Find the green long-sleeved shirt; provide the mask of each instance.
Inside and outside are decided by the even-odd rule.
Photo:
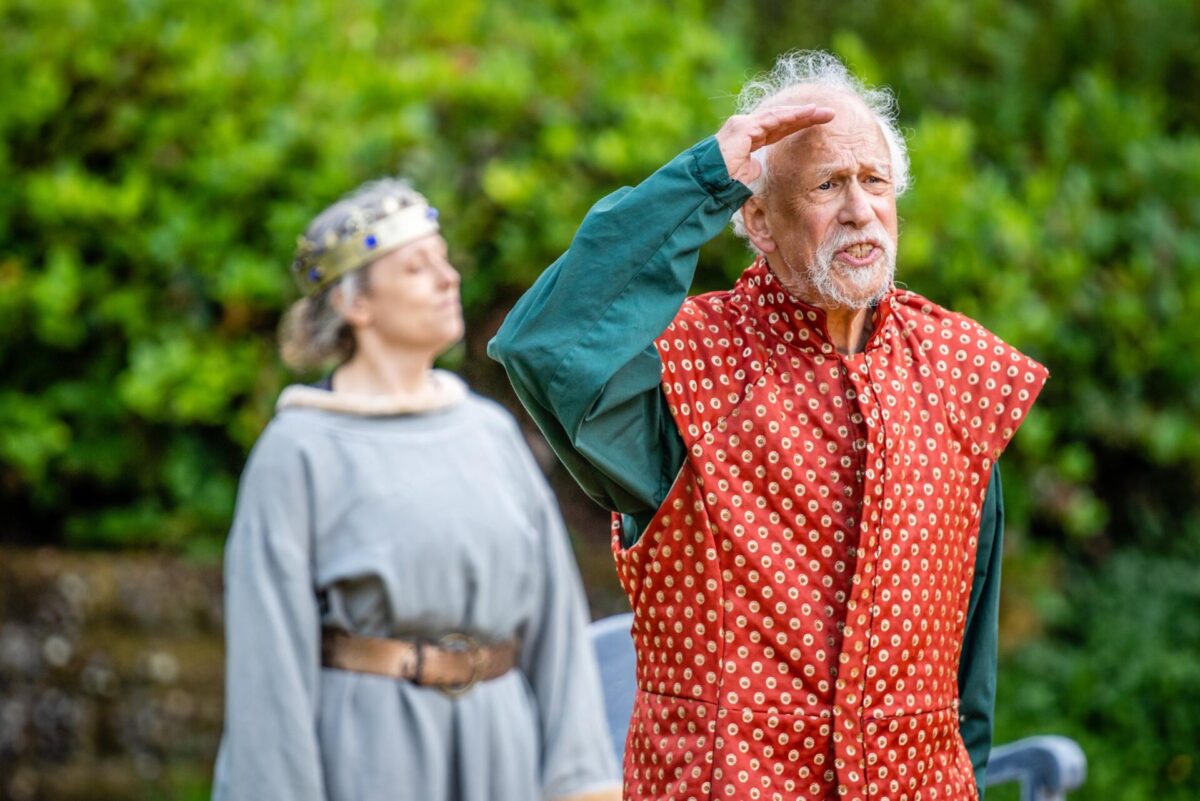
[[[674,318],[690,289],[700,247],[718,234],[752,193],[729,175],[714,138],[708,138],[677,157],[635,188],[624,187],[598,202],[587,215],[569,248],[515,305],[487,351],[505,366],[516,392],[562,462],[585,491],[600,504],[623,515],[624,545],[634,542],[662,502],[684,462],[686,451],[661,389],[661,362],[653,342]],[[994,469],[981,518],[978,550],[959,671],[960,730],[971,757],[981,798],[992,737],[1003,516],[999,466]]]

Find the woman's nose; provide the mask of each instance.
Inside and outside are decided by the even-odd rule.
[[[448,261],[444,261],[439,269],[439,277],[442,283],[447,286],[460,284],[461,276],[454,266]]]

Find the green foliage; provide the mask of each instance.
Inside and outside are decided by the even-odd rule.
[[[363,180],[394,172],[410,176],[441,209],[455,260],[464,272],[470,339],[453,357],[478,387],[502,394],[503,379],[482,346],[512,300],[567,244],[588,206],[619,185],[635,183],[679,150],[715,130],[745,76],[794,46],[833,49],[869,80],[897,90],[912,152],[914,187],[902,201],[901,281],[978,319],[1051,368],[1051,383],[1005,459],[1009,517],[1005,672],[1001,680],[1001,737],[1054,729],[1078,736],[1093,756],[1088,798],[1194,798],[1199,645],[1194,627],[1200,510],[1200,298],[1200,8],[1191,0],[864,0],[854,3],[697,0],[633,4],[617,0],[185,3],[180,0],[0,0],[0,334],[0,496],[7,537],[207,550],[218,548],[233,505],[238,470],[289,376],[273,354],[275,321],[294,293],[285,274],[296,236],[314,213]],[[741,244],[726,236],[704,251],[696,286],[725,286],[749,261]]]
[[[586,208],[610,188],[637,180],[713,126],[748,61],[705,17],[701,3],[632,7],[617,2],[511,3],[224,3],[217,7],[167,0],[134,3],[13,0],[0,6],[0,181],[12,189],[0,202],[0,354],[10,389],[0,395],[0,493],[20,513],[5,522],[20,531],[60,532],[72,541],[119,545],[218,543],[232,508],[236,476],[286,377],[274,354],[275,321],[294,295],[286,271],[296,237],[313,214],[363,180],[398,171],[413,178],[442,209],[473,321],[493,314],[566,246]]]
[[[1195,659],[1200,650],[1200,577],[1195,561],[1125,552],[1112,557],[1100,571],[1071,576],[1070,604],[1054,629],[1055,638],[1030,645],[1006,660],[999,684],[997,734],[999,742],[1050,731],[1071,736],[1081,743],[1089,760],[1087,788],[1079,797],[1126,801],[1190,801],[1200,795],[1200,764],[1196,748],[1200,740],[1200,660]]]

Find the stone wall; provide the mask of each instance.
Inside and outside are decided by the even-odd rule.
[[[215,564],[199,565],[164,556],[82,553],[45,549],[0,548],[0,801],[143,801],[207,799],[209,778],[221,727],[223,667],[220,570]]]
[[[198,801],[208,799],[212,765],[220,735],[223,697],[222,591],[219,565],[161,555],[87,552],[0,546],[0,801]],[[574,540],[593,615],[600,616],[629,609],[617,584],[607,543],[607,516],[590,504],[563,506],[570,528],[591,534]]]

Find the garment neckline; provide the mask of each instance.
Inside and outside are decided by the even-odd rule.
[[[314,385],[295,384],[285,388],[276,402],[276,412],[289,408],[307,408],[361,417],[375,417],[420,414],[444,409],[461,403],[468,395],[467,385],[455,374],[445,370],[435,369],[430,372],[430,380],[421,391],[399,395],[369,395],[332,391],[329,376]]]
[[[894,287],[885,294],[874,308],[871,330],[862,352],[851,354],[839,354],[828,333],[826,310],[801,300],[789,291],[770,268],[764,257],[759,256],[737,281],[737,292],[744,296],[750,311],[764,323],[766,327],[785,342],[806,352],[853,359],[881,345],[884,333],[891,321],[893,304],[901,291]]]

